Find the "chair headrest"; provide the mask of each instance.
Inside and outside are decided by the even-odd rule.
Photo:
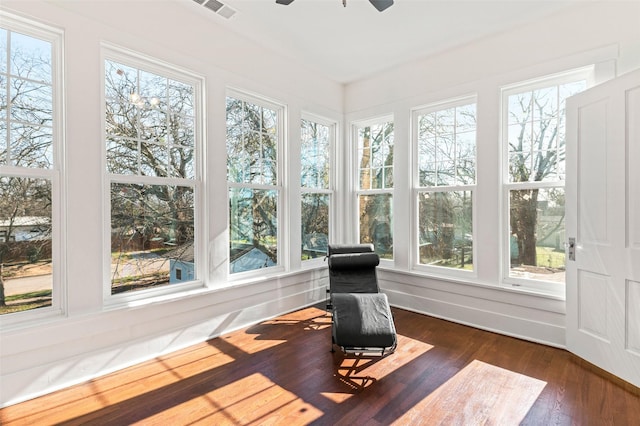
[[[374,252],[374,248],[373,244],[328,244],[328,256],[339,254],[354,253],[367,253]]]
[[[347,253],[343,254],[335,254],[330,256],[328,260],[329,268],[333,270],[353,270],[370,268],[374,268],[379,265],[379,256],[375,253]]]

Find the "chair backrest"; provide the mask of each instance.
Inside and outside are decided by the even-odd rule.
[[[374,248],[373,244],[329,244],[328,246],[327,255],[330,256],[336,254],[359,253],[365,253],[374,252]]]
[[[330,288],[330,293],[379,293],[379,288],[377,279],[376,268],[379,264],[379,256],[373,252],[373,245],[330,245],[328,249],[329,257],[328,256]]]

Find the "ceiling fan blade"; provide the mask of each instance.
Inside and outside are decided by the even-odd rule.
[[[291,4],[294,0],[276,0],[277,5],[278,4],[287,5]]]
[[[381,12],[385,10],[394,4],[394,0],[369,0],[369,1],[377,10]]]

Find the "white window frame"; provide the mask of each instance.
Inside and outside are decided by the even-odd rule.
[[[390,231],[394,240],[393,246],[392,259],[380,258],[381,264],[392,265],[396,257],[395,240],[395,219],[394,190],[396,182],[395,139],[396,128],[393,114],[389,114],[368,119],[355,121],[351,123],[351,133],[353,160],[352,165],[352,174],[355,197],[353,201],[353,222],[355,225],[353,230],[355,241],[360,244],[361,239],[360,232],[359,209],[359,200],[360,196],[371,195],[382,195],[389,194],[391,197],[392,216],[391,221]],[[389,122],[393,123],[394,127],[394,162],[393,166],[394,179],[392,188],[372,189],[360,189],[359,142],[359,130],[370,126],[388,123]]]
[[[478,241],[476,237],[477,231],[477,193],[479,172],[478,166],[477,120],[476,122],[475,166],[475,184],[424,187],[420,186],[419,165],[419,116],[452,108],[475,104],[476,108],[476,121],[477,119],[478,105],[477,95],[469,95],[454,98],[430,104],[412,109],[412,116],[411,125],[413,161],[412,176],[413,181],[412,204],[412,243],[411,247],[412,255],[412,268],[417,271],[437,275],[467,279],[477,278]],[[455,192],[457,191],[471,191],[472,215],[472,239],[474,243],[472,248],[473,270],[467,270],[421,264],[419,248],[419,194],[423,193],[448,192]]]
[[[337,176],[335,164],[336,164],[336,138],[338,125],[336,121],[326,119],[311,113],[302,112],[302,119],[329,127],[329,188],[311,188],[301,187],[301,197],[305,194],[324,194],[329,196],[329,242],[333,241],[336,237],[336,226],[334,225],[336,216],[336,207],[335,184]],[[323,256],[318,258],[310,259],[302,261],[303,267],[322,264],[324,260]],[[305,154],[301,151],[301,157]],[[301,241],[303,236],[301,234]]]
[[[13,177],[37,178],[51,180],[52,196],[52,295],[51,306],[0,316],[0,325],[3,329],[27,323],[37,323],[64,315],[67,309],[66,286],[66,232],[64,211],[63,207],[66,203],[66,192],[64,187],[65,175],[65,149],[64,76],[64,30],[4,12],[0,10],[0,18],[2,28],[10,32],[16,32],[49,42],[52,48],[51,55],[53,114],[52,130],[53,140],[52,153],[53,163],[51,169],[41,169],[10,166],[0,166],[0,174]]]
[[[545,181],[510,182],[509,171],[509,154],[508,139],[509,115],[508,100],[509,96],[524,92],[585,80],[587,89],[595,84],[595,66],[587,66],[579,68],[508,85],[501,88],[501,101],[500,130],[502,177],[500,199],[501,205],[500,212],[502,228],[501,247],[501,282],[504,287],[530,292],[550,295],[556,297],[565,298],[565,283],[558,283],[534,279],[514,277],[510,276],[510,191],[518,189],[536,189],[565,188],[565,180]]]
[[[230,246],[227,246],[228,261],[227,274],[229,281],[235,281],[250,280],[257,277],[262,277],[283,272],[287,269],[286,259],[288,259],[289,248],[288,239],[290,230],[283,225],[288,222],[284,206],[287,205],[285,186],[286,179],[285,174],[285,161],[286,137],[285,130],[287,126],[286,118],[287,114],[287,109],[284,103],[234,88],[228,88],[225,99],[229,97],[276,111],[278,119],[277,128],[276,159],[277,163],[276,168],[276,185],[248,184],[227,181],[227,196],[226,209],[229,218],[229,189],[234,188],[247,188],[261,190],[272,190],[277,191],[277,264],[273,266],[247,271],[231,273]],[[230,226],[227,230],[230,238]]]
[[[205,84],[204,77],[174,65],[132,50],[103,41],[101,45],[101,124],[103,189],[103,304],[109,308],[118,308],[151,301],[169,296],[177,296],[188,291],[205,287],[206,260],[203,236],[207,235],[203,209],[206,204],[204,192],[205,172],[204,122],[205,112],[204,96]],[[105,63],[108,59],[140,70],[147,71],[194,87],[194,157],[194,179],[187,179],[149,176],[112,174],[107,171],[107,159],[105,118]],[[196,278],[192,281],[117,294],[112,294],[111,271],[111,214],[110,210],[111,202],[110,195],[112,183],[144,184],[161,186],[172,185],[192,187],[194,192],[194,253]]]

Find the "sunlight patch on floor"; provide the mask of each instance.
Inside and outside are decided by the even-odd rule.
[[[226,343],[229,343],[239,348],[244,352],[248,354],[253,354],[274,348],[282,344],[287,343],[292,336],[296,336],[298,332],[306,332],[317,331],[331,327],[331,317],[327,315],[323,310],[312,308],[305,311],[306,315],[301,315],[297,312],[291,313],[274,319],[262,321],[262,322],[246,329],[243,334],[234,334],[224,337]],[[247,342],[247,336],[251,336],[252,340]]]
[[[350,355],[340,359],[336,369],[336,376],[352,390],[361,390],[372,385],[379,380],[393,373],[409,364],[414,360],[428,352],[433,346],[427,343],[404,336],[398,334],[398,345],[395,353],[390,354],[383,357],[377,356],[362,356]]]
[[[150,424],[154,424],[155,418],[161,419],[164,424],[179,424],[181,417],[187,411],[191,417],[200,419],[194,423],[222,425],[233,424],[261,424],[265,421],[274,424],[280,424],[292,421],[300,422],[305,424],[321,417],[323,413],[291,392],[279,386],[260,373],[254,373],[229,384],[215,389],[203,395],[198,396],[145,419]]]
[[[474,360],[454,376],[412,408],[394,423],[400,425],[413,423],[418,420],[425,424],[487,424],[504,425],[519,424],[527,414],[546,385],[546,382],[479,361]]]

